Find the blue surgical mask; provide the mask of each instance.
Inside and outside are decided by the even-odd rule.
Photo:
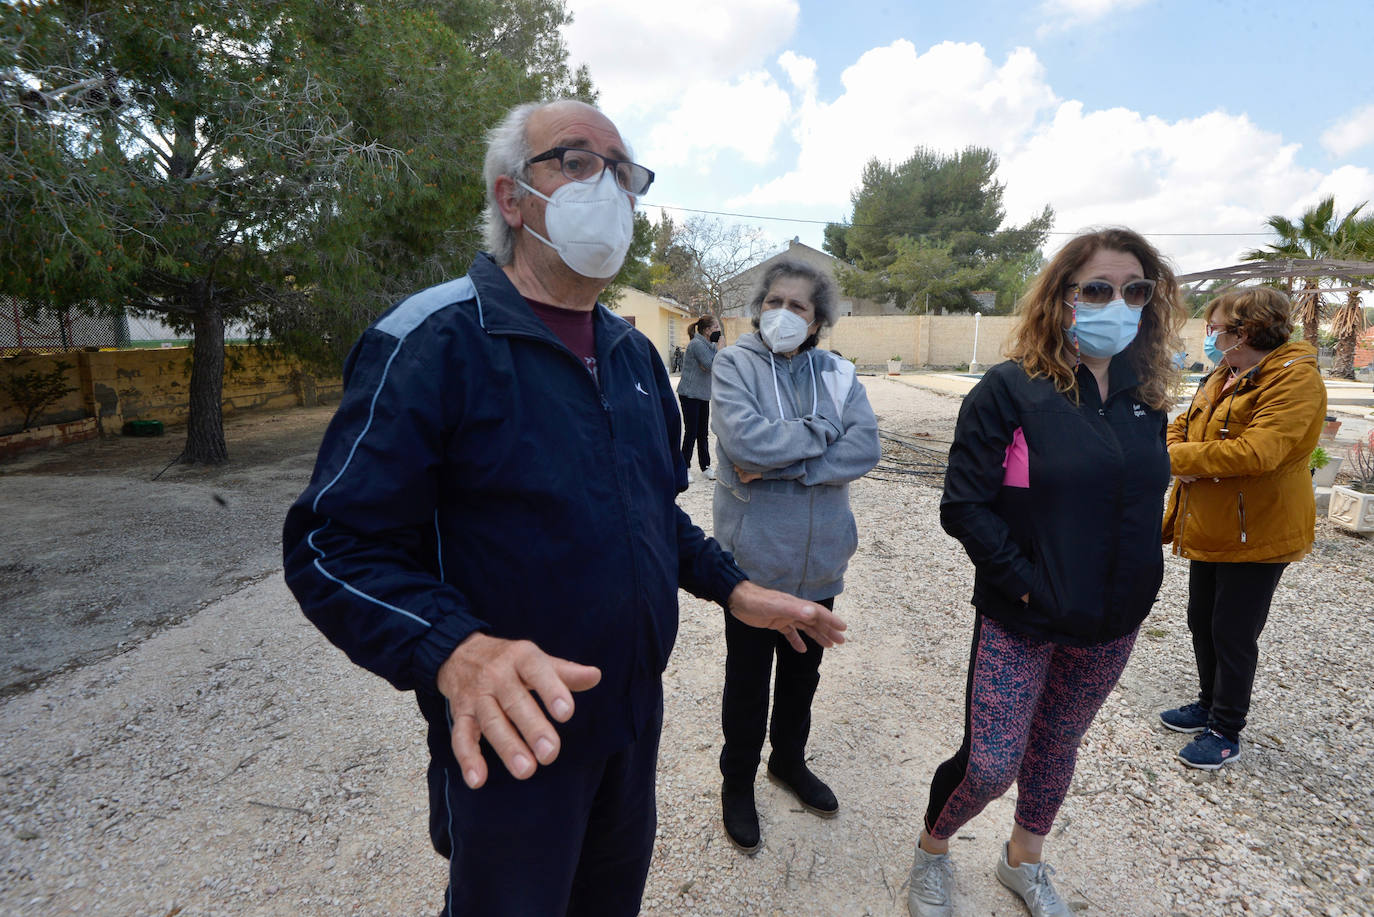
[[[1231,347],[1224,350],[1217,346],[1217,338],[1221,332],[1217,332],[1206,335],[1204,342],[1204,351],[1206,355],[1215,365],[1220,366],[1224,360],[1227,353],[1232,349],[1239,346],[1239,342]]]
[[[1123,299],[1117,299],[1097,308],[1090,308],[1080,304],[1074,305],[1075,323],[1072,330],[1076,338],[1080,354],[1098,358],[1112,357],[1121,352],[1133,341],[1137,333],[1142,309],[1129,307]]]

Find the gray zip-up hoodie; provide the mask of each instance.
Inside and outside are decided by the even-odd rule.
[[[690,341],[684,355],[680,379],[677,391],[679,396],[706,401],[711,399],[711,366],[716,353],[714,345],[703,335],[698,332]]]
[[[711,426],[717,437],[717,485],[713,496],[714,534],[753,582],[812,600],[834,597],[843,590],[843,573],[857,546],[857,532],[848,497],[848,483],[870,471],[880,458],[876,419],[851,362],[814,348],[789,359],[772,354],[756,333],[748,333],[718,353],[713,363]],[[735,468],[764,475],[747,484],[741,482]]]

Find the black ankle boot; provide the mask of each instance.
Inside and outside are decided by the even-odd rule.
[[[730,842],[745,853],[751,855],[755,854],[761,846],[760,828],[754,798],[752,782],[748,784],[740,784],[727,781],[723,783],[721,795],[724,827]]]
[[[770,759],[767,771],[769,779],[791,792],[807,810],[823,818],[832,818],[838,813],[839,805],[835,795],[826,784],[817,777],[802,763],[786,766],[781,766]]]

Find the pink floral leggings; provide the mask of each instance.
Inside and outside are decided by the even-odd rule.
[[[965,736],[959,751],[935,770],[925,821],[930,837],[945,840],[1016,782],[1019,788],[1014,822],[1035,835],[1048,835],[1073,777],[1080,741],[1125,667],[1136,638],[1137,631],[1099,646],[1071,647],[1020,635],[979,614],[976,619],[966,695]]]

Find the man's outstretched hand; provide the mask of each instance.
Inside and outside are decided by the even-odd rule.
[[[728,600],[728,609],[737,619],[751,626],[776,630],[784,634],[791,646],[799,652],[806,652],[806,647],[797,631],[804,632],[823,648],[829,648],[844,642],[843,632],[848,627],[840,618],[823,606],[779,591],[763,588],[745,579],[735,587]]]
[[[556,721],[565,723],[573,714],[572,692],[589,690],[600,681],[600,669],[547,655],[530,641],[501,639],[475,632],[458,645],[438,671],[437,686],[448,701],[452,720],[451,744],[467,785],[476,790],[487,780],[488,769],[479,745],[484,736],[511,774],[519,780],[533,776],[539,764],[551,764],[561,750],[557,731],[534,700],[533,691]]]

